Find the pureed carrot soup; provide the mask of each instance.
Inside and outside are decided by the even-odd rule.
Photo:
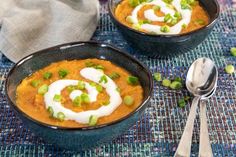
[[[82,127],[90,125],[91,126],[103,124],[117,120],[127,115],[138,107],[141,103],[143,99],[143,90],[139,82],[137,77],[133,76],[124,69],[117,66],[106,60],[92,59],[83,60],[63,61],[54,63],[34,73],[22,81],[17,88],[17,106],[31,117],[45,123],[59,126],[70,127]]]
[[[209,18],[206,11],[202,8],[198,1],[194,0],[135,0],[122,0],[117,6],[115,10],[115,15],[118,20],[122,23],[134,29],[144,32],[152,34],[165,34],[169,35],[174,34],[179,34],[189,32],[201,28],[209,23]]]

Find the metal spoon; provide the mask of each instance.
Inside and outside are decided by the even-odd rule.
[[[186,124],[185,128],[178,147],[176,151],[174,156],[177,157],[189,157],[190,155],[191,149],[192,137],[194,122],[196,115],[196,110],[200,100],[202,96],[203,97],[207,96],[212,93],[215,87],[215,83],[217,80],[216,75],[217,71],[213,61],[207,58],[199,58],[193,62],[188,71],[186,81],[186,85],[187,89],[196,97],[193,100],[189,115]]]

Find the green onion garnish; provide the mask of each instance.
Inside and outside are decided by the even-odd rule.
[[[140,3],[140,1],[138,0],[129,0],[129,5],[133,7],[135,7],[139,5]]]
[[[160,6],[156,5],[154,6],[153,7],[154,12],[155,11],[158,11],[162,8]]]
[[[103,87],[100,85],[96,85],[96,89],[99,93],[103,91]]]
[[[236,56],[236,47],[232,47],[230,50],[231,54],[234,56]]]
[[[171,25],[174,25],[178,23],[178,20],[173,18],[170,22]]]
[[[65,114],[62,112],[58,112],[57,115],[57,119],[61,121],[64,121],[65,117]]]
[[[108,82],[107,78],[104,74],[103,77],[102,75],[99,81],[99,83],[104,83],[102,82],[107,83]]]
[[[164,22],[166,22],[170,20],[171,19],[172,19],[171,15],[169,13],[167,14],[166,14],[164,18]]]
[[[180,108],[184,108],[186,104],[186,103],[184,99],[179,99],[178,101],[178,105]]]
[[[233,65],[229,64],[231,65],[227,65],[225,68],[226,73],[230,74],[234,73],[234,69],[235,70]]]
[[[120,88],[118,87],[117,86],[116,91],[120,93]]]
[[[47,110],[49,113],[50,117],[53,117],[54,112],[52,107],[50,105],[47,109]]]
[[[109,76],[111,79],[116,79],[120,77],[120,74],[116,72],[111,73]]]
[[[95,82],[90,82],[89,84],[94,87],[97,85]]]
[[[162,32],[166,33],[170,31],[170,27],[166,25],[165,25],[161,27],[160,30]]]
[[[46,79],[50,79],[52,77],[52,73],[50,72],[46,72],[43,74],[43,78]]]
[[[163,2],[170,4],[173,0],[163,0]]]
[[[75,97],[75,99],[73,101],[74,106],[79,107],[81,106],[81,98],[82,97],[79,96]]]
[[[110,104],[110,101],[108,100],[104,102],[103,101],[102,105],[106,106]]]
[[[60,78],[62,78],[66,77],[69,72],[67,71],[69,70],[64,69],[60,69],[58,72]]]
[[[100,65],[97,65],[93,68],[103,70],[105,69],[104,66]]]
[[[85,65],[87,67],[92,67],[96,66],[96,64],[92,62],[86,62]]]
[[[89,119],[89,126],[95,126],[97,123],[98,117],[94,115],[91,115]]]
[[[85,88],[85,83],[82,81],[78,81],[77,87],[79,88],[77,89],[84,90]]]
[[[200,25],[205,25],[206,24],[204,20],[200,19],[198,19],[194,22]]]
[[[182,18],[182,16],[180,12],[175,12],[174,17],[176,17],[178,20]]]
[[[182,88],[182,86],[181,82],[178,81],[174,81],[170,84],[170,88],[173,89],[178,89]]]
[[[38,94],[44,95],[48,90],[48,85],[47,84],[43,84],[45,85],[40,86],[38,90]]]
[[[81,102],[86,103],[90,103],[90,99],[88,95],[89,94],[83,93],[79,96],[81,97]]]
[[[182,27],[184,29],[188,26],[185,24],[183,24]]]
[[[32,86],[34,87],[38,87],[41,82],[40,80],[33,80],[31,83]]]
[[[75,91],[76,87],[71,85],[67,87],[67,90],[70,94],[74,89]]]
[[[169,87],[171,83],[171,81],[167,79],[163,79],[165,80],[162,80],[162,85],[166,87]]]
[[[57,94],[55,94],[53,98],[54,101],[59,102],[61,101],[62,97],[61,95]]]
[[[136,30],[140,30],[141,29],[141,25],[139,24],[134,24],[133,23],[132,28]]]
[[[124,97],[124,101],[123,99],[125,105],[130,106],[134,103],[134,98],[128,95]]]
[[[154,73],[154,75],[153,75],[155,80],[157,81],[161,81],[162,79],[161,73]]]
[[[133,76],[128,76],[127,81],[128,84],[131,85],[135,85],[139,84],[139,81],[137,77]]]

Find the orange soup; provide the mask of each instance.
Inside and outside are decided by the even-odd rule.
[[[188,32],[193,31],[205,26],[209,23],[209,18],[207,13],[199,3],[198,1],[194,0],[151,0],[147,1],[143,0],[122,0],[117,6],[115,10],[115,15],[118,20],[125,25],[134,29],[144,32],[152,34],[179,34]]]
[[[50,64],[49,66],[39,70],[23,80],[17,87],[16,99],[17,105],[21,110],[34,119],[48,124],[66,127],[79,127],[99,125],[111,122],[119,119],[127,115],[136,109],[141,103],[143,99],[143,90],[139,82],[137,77],[133,76],[126,70],[118,66],[113,64],[109,61],[96,59],[88,59],[84,60],[76,60],[68,61],[66,60]]]

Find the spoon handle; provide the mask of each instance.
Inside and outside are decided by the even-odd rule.
[[[178,147],[176,151],[174,156],[177,157],[189,157],[191,152],[192,135],[193,132],[194,122],[196,115],[196,109],[197,109],[200,98],[201,97],[195,97],[193,100],[189,115],[187,120],[185,128],[182,136]]]
[[[209,138],[208,127],[206,113],[206,102],[204,101],[200,101],[200,142],[199,153],[199,157],[213,157],[212,149],[211,146]]]

